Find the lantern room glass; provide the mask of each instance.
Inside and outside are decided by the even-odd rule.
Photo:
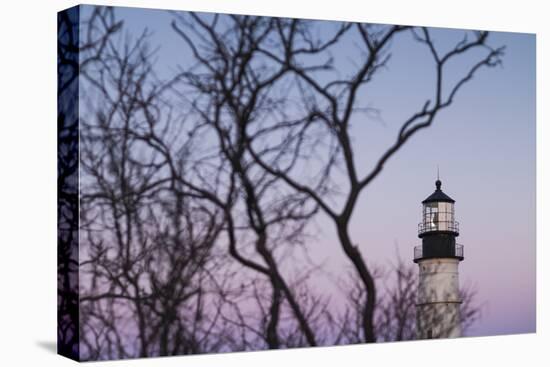
[[[423,205],[423,220],[422,227],[424,231],[454,231],[456,228],[454,217],[454,204],[449,202],[430,202]]]

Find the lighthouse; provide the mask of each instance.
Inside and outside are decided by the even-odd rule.
[[[422,245],[414,247],[414,262],[419,266],[419,279],[416,306],[416,327],[417,339],[450,338],[461,336],[460,309],[461,299],[459,289],[459,264],[463,259],[463,246],[455,242],[459,234],[459,223],[455,221],[454,200],[441,190],[442,183],[438,178],[435,184],[436,190],[422,202],[422,220],[418,226],[418,236],[422,241]]]

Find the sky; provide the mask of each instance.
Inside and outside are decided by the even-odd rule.
[[[460,235],[456,241],[464,246],[465,259],[460,265],[460,283],[477,289],[477,299],[482,305],[482,317],[469,331],[467,335],[494,335],[535,331],[535,102],[535,35],[492,31],[489,41],[492,46],[506,46],[502,67],[481,70],[459,93],[452,106],[438,115],[433,126],[416,135],[388,162],[380,176],[369,185],[360,198],[350,228],[352,237],[369,260],[382,265],[396,263],[396,253],[412,263],[413,247],[421,243],[417,235],[417,225],[421,220],[421,201],[433,192],[438,166],[443,191],[456,200],[455,215],[460,224]],[[358,116],[353,122],[355,153],[363,173],[367,173],[381,153],[395,138],[397,129],[405,118],[416,110],[429,95],[434,78],[432,61],[426,51],[412,45],[410,36],[405,35],[392,43],[392,57],[388,65],[373,81],[368,94],[359,95],[362,101],[380,112],[379,119]],[[153,32],[151,43],[159,46],[156,70],[167,75],[179,64],[185,64],[188,60],[180,48],[181,40],[170,28],[171,15],[164,11],[124,8],[117,8],[116,15],[125,21],[125,29],[136,34],[146,27]],[[329,219],[321,217],[317,226],[322,229],[313,250],[315,259],[337,272],[346,261],[339,247]],[[433,29],[437,43],[443,46],[461,40],[462,30]],[[338,54],[358,57],[352,45],[348,44],[338,49]],[[450,78],[456,77],[461,70],[459,64],[451,64],[449,70]],[[327,26],[334,27],[334,22],[326,22]]]

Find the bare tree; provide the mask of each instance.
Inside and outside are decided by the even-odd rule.
[[[74,10],[60,13],[58,17],[58,164],[57,192],[58,198],[58,306],[58,350],[60,354],[73,357],[78,355],[79,351],[78,328],[78,200],[78,161],[77,157],[78,145],[78,93],[78,15]]]
[[[305,339],[295,345],[318,345],[311,322],[282,273],[283,258],[279,254],[289,251],[289,245],[300,240],[306,223],[319,209],[301,193],[288,192],[281,184],[281,180],[273,178],[254,161],[247,151],[248,141],[247,132],[257,113],[274,114],[282,110],[283,105],[270,100],[274,84],[289,71],[283,67],[273,68],[261,61],[256,65],[257,47],[277,36],[281,26],[275,19],[262,17],[230,16],[222,21],[219,16],[203,17],[190,12],[188,17],[176,13],[172,27],[181,36],[196,61],[190,71],[183,69],[178,79],[185,83],[178,93],[190,106],[205,130],[210,131],[215,142],[214,152],[223,158],[217,161],[218,171],[229,170],[225,177],[229,183],[224,196],[210,189],[207,182],[191,183],[188,178],[181,178],[189,188],[208,198],[222,208],[226,214],[229,252],[240,264],[268,278],[272,293],[265,333],[268,348],[279,348],[283,344],[278,332],[283,302],[287,303]],[[237,243],[237,227],[244,227],[255,236],[251,245],[260,262],[243,254]],[[264,136],[272,130],[258,130],[256,136]],[[298,124],[294,120],[285,124]],[[283,154],[278,159],[282,160],[286,158]]]
[[[285,51],[283,57],[274,53],[271,48],[259,46],[257,51],[282,67],[288,68],[296,77],[303,91],[302,108],[307,116],[319,122],[328,137],[332,138],[337,148],[335,152],[336,156],[325,161],[322,172],[329,172],[330,165],[339,160],[343,163],[347,184],[342,205],[338,208],[331,204],[329,195],[318,191],[323,184],[318,182],[311,185],[273,159],[267,160],[257,152],[272,148],[255,144],[252,137],[248,136],[250,142],[247,147],[254,160],[265,170],[277,178],[284,180],[290,188],[311,198],[333,222],[343,251],[353,265],[365,290],[362,311],[363,341],[368,342],[376,341],[374,318],[376,303],[376,288],[373,276],[358,246],[352,241],[349,231],[350,222],[361,193],[381,172],[384,166],[414,134],[432,125],[440,111],[450,106],[458,92],[482,67],[492,67],[499,64],[503,48],[492,48],[487,44],[488,32],[465,32],[465,37],[448,52],[438,50],[427,28],[414,28],[399,26],[382,26],[355,24],[346,33],[355,32],[364,53],[364,59],[348,77],[343,78],[336,73],[334,78],[317,78],[319,70],[334,70],[330,56],[321,57],[318,52],[329,50],[334,42],[313,41],[315,36],[305,30],[288,34],[280,33],[280,43]],[[402,123],[396,139],[379,158],[373,169],[362,175],[357,167],[351,136],[351,119],[361,108],[358,98],[359,93],[366,88],[381,68],[385,67],[389,60],[391,40],[406,31],[412,32],[421,47],[427,47],[434,61],[436,75],[433,99],[428,100],[414,113]],[[444,85],[445,67],[459,56],[480,50],[484,54],[456,81]],[[294,153],[298,160],[304,149],[300,145]],[[291,30],[298,28],[299,21],[292,21]],[[302,56],[306,55],[317,54],[314,58]],[[327,175],[322,175],[324,183]],[[289,141],[285,148],[293,143]]]
[[[112,21],[101,33],[99,38],[88,37],[85,43],[80,37],[81,24],[80,9],[73,8],[58,14],[58,127],[58,349],[61,354],[74,357],[79,355],[79,345],[78,324],[79,314],[78,297],[79,291],[78,254],[79,172],[79,163],[78,159],[79,145],[79,91],[80,83],[79,70],[91,61],[83,55],[82,51],[92,47],[102,47],[121,24]]]
[[[380,341],[394,341],[411,340],[416,338],[416,303],[418,280],[418,275],[416,270],[413,265],[408,265],[399,255],[397,262],[386,275],[384,287],[376,309],[375,322],[377,335]]]
[[[162,133],[165,142],[177,129],[162,97],[166,86],[155,78],[150,60],[153,54],[147,46],[147,32],[119,47],[120,37],[103,37],[112,32],[112,24],[116,22],[111,8],[96,8],[90,17],[86,30],[86,49],[82,51],[87,61],[81,70],[84,85],[88,87],[88,94],[82,97],[88,102],[87,114],[81,116],[81,138],[80,161],[82,169],[81,222],[81,289],[80,293],[82,358],[91,359],[181,354],[220,351],[226,345],[220,341],[227,337],[222,325],[217,323],[222,303],[214,302],[221,284],[212,273],[224,258],[215,254],[214,245],[223,225],[221,210],[188,193],[157,153],[147,148],[155,138],[150,132]],[[186,168],[188,155],[184,149],[175,163],[179,174]]]

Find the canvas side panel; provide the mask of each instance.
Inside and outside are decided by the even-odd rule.
[[[58,316],[57,347],[58,353],[72,359],[79,360],[79,304],[78,300],[79,288],[78,266],[79,242],[78,234],[79,192],[78,162],[79,142],[78,136],[79,122],[78,104],[79,96],[79,7],[74,7],[58,13],[58,88],[57,92],[58,100],[58,162],[57,166],[58,222],[58,294],[57,298],[58,306]]]

